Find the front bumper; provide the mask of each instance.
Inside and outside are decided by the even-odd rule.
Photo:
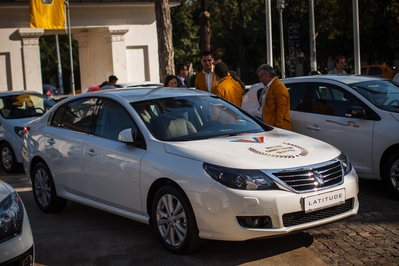
[[[203,194],[194,192],[187,192],[188,196],[192,204],[196,217],[200,237],[206,239],[233,241],[242,241],[251,239],[277,236],[304,230],[343,219],[357,214],[359,208],[358,195],[358,180],[356,172],[353,169],[344,179],[344,183],[338,186],[314,192],[300,194],[282,190],[260,191],[239,190],[229,189],[218,183],[207,193]],[[332,191],[336,191],[344,188],[345,194],[345,203],[311,212],[306,213],[304,210],[304,198]],[[242,220],[246,218],[256,218],[256,217],[267,218],[270,222],[266,227],[258,228],[247,226]]]

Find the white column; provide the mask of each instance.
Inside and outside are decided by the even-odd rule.
[[[96,84],[100,81],[94,80],[94,70],[91,66],[90,52],[89,47],[89,33],[87,32],[79,32],[81,33],[77,33],[73,34],[73,38],[77,41],[78,41],[79,51],[79,60],[81,87],[82,93],[85,88]]]
[[[127,81],[128,77],[127,72],[127,59],[125,39],[125,35],[129,30],[128,28],[124,28],[116,26],[108,26],[108,31],[104,32],[106,40],[106,43],[110,43],[111,55],[111,64],[112,74],[117,76],[119,80],[123,81]]]
[[[21,28],[17,31],[22,39],[22,55],[25,89],[35,91],[42,93],[42,77],[40,55],[39,38],[43,35],[44,29]]]

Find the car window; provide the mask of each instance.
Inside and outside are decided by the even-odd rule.
[[[367,68],[366,67],[362,67],[361,70],[361,75],[366,75],[367,73]]]
[[[51,108],[55,103],[55,102],[39,95],[26,93],[21,94],[5,96],[1,98],[0,111],[1,115],[5,118],[13,119],[33,117],[37,117],[41,116]]]
[[[386,80],[370,80],[370,81],[348,84],[352,88],[359,93],[375,106],[380,109],[388,111],[393,112],[399,113],[399,88],[398,84],[392,81]]]
[[[290,95],[290,109],[292,110],[301,111],[305,111],[304,100],[305,93],[306,87],[306,83],[297,83],[295,84],[286,84],[287,90],[289,91]]]
[[[51,125],[67,129],[81,132],[85,133],[89,133],[90,125],[93,115],[94,109],[97,99],[95,98],[82,98],[74,101],[69,102],[59,107],[54,113],[52,117]]]
[[[372,75],[382,75],[382,69],[379,67],[369,67],[369,73],[367,74]]]
[[[367,107],[358,98],[351,93],[340,87],[330,84],[313,84],[314,96],[314,101],[312,105],[312,112],[314,113],[330,115],[339,116],[345,117],[345,114],[348,108],[355,106],[360,106],[364,108]]]
[[[158,139],[167,141],[172,140],[186,140],[202,139],[236,134],[261,132],[266,129],[271,130],[265,124],[264,128],[257,122],[243,113],[238,108],[218,97],[204,96],[195,96],[191,97],[181,97],[157,99],[131,103],[133,107],[141,117],[151,133]]]
[[[118,135],[122,130],[130,128],[137,129],[137,128],[130,114],[126,111],[124,107],[118,103],[112,100],[108,99],[101,99],[99,102],[99,109],[94,130],[94,135],[114,140],[118,140]]]

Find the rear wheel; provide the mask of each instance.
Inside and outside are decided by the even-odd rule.
[[[194,213],[187,197],[182,191],[172,186],[164,186],[158,190],[154,198],[152,209],[152,222],[158,238],[164,247],[173,253],[180,254],[188,253],[199,249],[206,241],[199,238],[199,234]]]
[[[49,213],[61,211],[67,205],[67,200],[63,198],[57,196],[55,187],[53,179],[51,173],[48,168],[44,163],[39,163],[35,165],[32,175],[32,185],[34,198],[39,208],[44,212]]]
[[[384,170],[383,178],[385,183],[388,187],[394,194],[395,196],[399,198],[399,152],[394,152],[391,156],[385,165]]]
[[[1,145],[1,161],[4,171],[8,173],[13,173],[19,170],[20,164],[19,165],[16,159],[15,154],[10,144],[6,142]]]

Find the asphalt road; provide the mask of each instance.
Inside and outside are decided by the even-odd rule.
[[[62,212],[54,214],[44,214],[36,207],[29,182],[23,173],[9,175],[0,170],[0,179],[10,183],[18,192],[23,200],[28,213],[34,236],[36,251],[36,266],[43,265],[67,266],[72,265],[124,265],[207,265],[211,266],[222,265],[265,265],[282,266],[293,265],[297,266],[328,265],[399,265],[399,201],[387,193],[379,181],[360,181],[360,210],[358,215],[345,220],[313,229],[308,231],[277,238],[237,242],[210,241],[197,253],[181,256],[169,253],[158,242],[151,226],[140,223],[70,201]]]

